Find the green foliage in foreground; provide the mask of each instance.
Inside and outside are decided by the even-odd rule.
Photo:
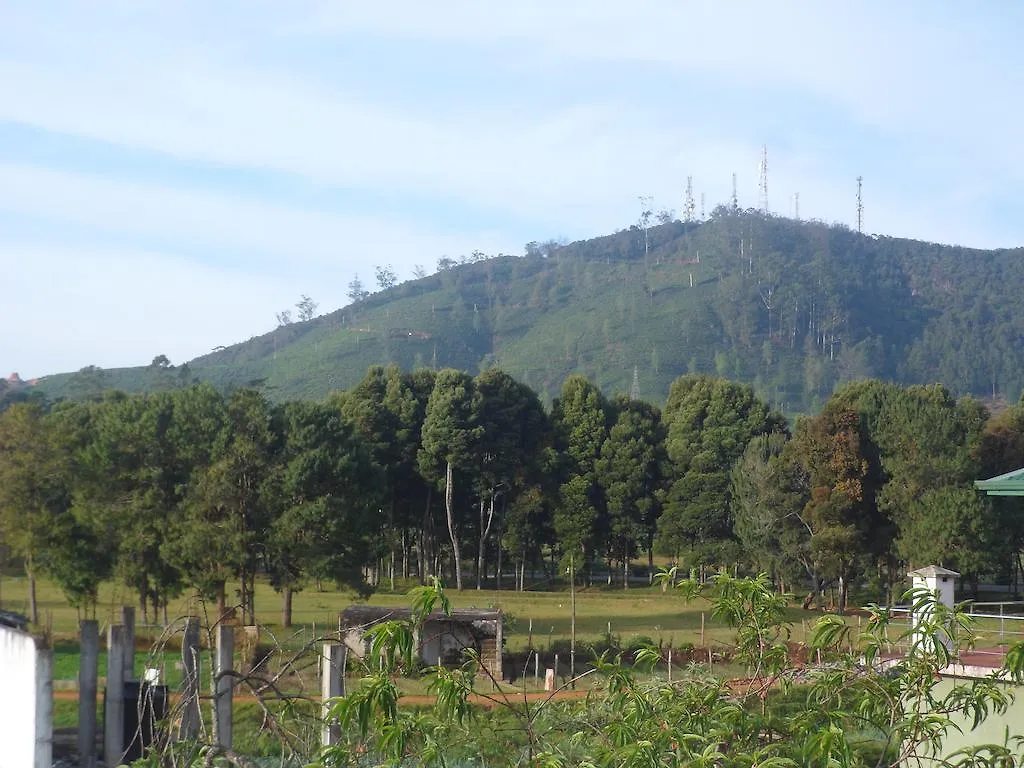
[[[837,617],[824,617],[814,629],[813,650],[821,652],[826,663],[813,668],[792,665],[785,650],[790,628],[784,619],[784,600],[772,590],[767,578],[737,579],[722,574],[703,586],[691,580],[677,581],[671,571],[660,577],[691,597],[704,593],[712,600],[714,613],[735,628],[737,654],[751,672],[749,679],[730,683],[694,674],[674,683],[643,683],[638,669],[661,661],[657,648],[642,649],[633,668],[604,655],[585,674],[601,681],[583,700],[533,702],[494,692],[480,658],[469,652],[461,668],[429,670],[435,705],[427,710],[401,709],[395,675],[412,667],[417,629],[433,609],[450,610],[437,584],[412,590],[413,618],[379,624],[368,630],[369,648],[367,671],[358,689],[333,703],[328,716],[341,728],[341,744],[323,748],[310,768],[381,765],[394,766],[515,765],[566,768],[692,766],[730,768],[817,766],[845,767],[914,765],[959,766],[1018,766],[1024,756],[1024,738],[1007,736],[1004,743],[977,745],[953,751],[944,745],[949,734],[1004,713],[1013,699],[1007,684],[1024,682],[1024,643],[1010,649],[1003,667],[984,679],[955,681],[951,688],[939,688],[940,672],[974,644],[972,620],[958,609],[943,606],[926,590],[907,593],[920,620],[906,657],[887,663],[882,656],[895,627],[887,610],[872,605],[859,659],[843,654],[851,628]],[[176,762],[165,754],[153,754],[144,765],[212,765],[222,757],[239,766],[246,761],[207,745],[191,763]],[[489,700],[495,710],[485,715],[469,702],[472,695]]]

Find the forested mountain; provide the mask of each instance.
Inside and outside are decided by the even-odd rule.
[[[498,365],[551,401],[568,375],[581,372],[607,392],[629,392],[636,376],[641,398],[663,402],[670,382],[681,373],[707,372],[750,383],[772,406],[787,412],[817,411],[839,382],[874,376],[906,384],[940,382],[955,392],[1017,399],[1024,385],[1024,282],[1020,267],[1024,249],[986,251],[893,238],[862,235],[843,227],[718,208],[707,222],[687,224],[676,221],[547,249],[529,245],[527,255],[442,259],[436,274],[385,288],[335,312],[306,321],[282,324],[276,330],[190,361],[186,370],[157,363],[147,367],[50,376],[38,385],[48,397],[83,395],[105,386],[130,391],[164,389],[197,378],[225,388],[258,384],[272,398],[316,397],[356,384],[371,364],[394,362],[407,369],[454,367],[472,372]]]

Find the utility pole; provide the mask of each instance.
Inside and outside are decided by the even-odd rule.
[[[575,657],[576,635],[576,614],[575,581],[574,554],[570,554],[569,574],[570,580],[571,604],[571,628],[570,651],[570,682],[575,689]]]

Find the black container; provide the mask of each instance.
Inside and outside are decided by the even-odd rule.
[[[157,724],[166,719],[168,711],[168,686],[137,681],[124,681],[124,720],[123,743],[125,747],[124,763],[143,757],[146,749],[154,743],[154,738],[158,731]]]

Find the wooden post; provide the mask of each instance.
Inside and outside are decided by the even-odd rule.
[[[182,642],[182,667],[183,671],[182,692],[182,711],[179,729],[179,739],[192,739],[198,734],[200,723],[199,681],[200,621],[198,617],[190,617],[186,619]]]
[[[337,744],[341,736],[338,724],[329,720],[330,700],[345,695],[344,684],[344,677],[347,649],[343,643],[325,642],[322,647],[321,662],[321,691],[323,724],[321,738],[323,747]]]
[[[556,686],[555,671],[553,668],[547,668],[546,671],[544,688],[545,692],[553,692]]]
[[[536,651],[534,651],[534,666],[535,682],[535,686],[539,685],[539,653]]]
[[[108,627],[107,642],[107,659],[104,725],[104,762],[109,766],[119,765],[124,753],[123,733],[124,729],[124,640],[125,630],[122,625],[112,625]]]
[[[672,670],[673,652],[671,646],[668,650],[667,658],[668,674],[668,680],[670,684],[672,681]]]
[[[234,629],[231,625],[219,624],[216,628],[216,664],[215,668],[213,713],[214,717],[214,733],[217,744],[228,749],[233,747],[233,695],[234,679],[233,675]]]
[[[98,624],[96,620],[82,620],[80,624],[80,658],[78,712],[78,737],[77,742],[80,768],[95,768],[96,761],[97,698],[99,645]]]
[[[702,611],[701,616],[700,641],[702,647],[706,647],[705,634],[705,615]]]

